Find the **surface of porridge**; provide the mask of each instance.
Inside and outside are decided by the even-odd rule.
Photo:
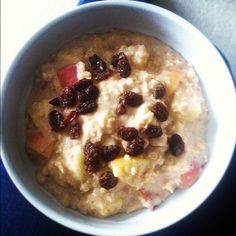
[[[207,161],[207,145],[206,141],[207,121],[207,108],[199,84],[198,78],[192,66],[187,62],[174,50],[155,38],[129,32],[115,30],[108,33],[84,36],[67,43],[54,55],[38,68],[35,86],[30,97],[27,112],[27,141],[26,148],[36,167],[36,179],[45,189],[51,193],[65,206],[79,211],[84,214],[105,217],[119,213],[128,213],[141,208],[146,207],[152,210],[178,189],[188,188],[197,180],[201,173],[202,167]]]

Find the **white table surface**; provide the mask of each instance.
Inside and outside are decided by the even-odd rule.
[[[39,29],[52,19],[75,7],[78,1],[76,0],[2,0],[1,13],[1,82],[2,82],[9,66],[16,54],[28,39]],[[214,44],[218,46],[225,55],[229,61],[235,76],[236,74],[236,0],[152,0],[151,2],[155,4],[168,9],[183,17],[193,24],[205,34]]]

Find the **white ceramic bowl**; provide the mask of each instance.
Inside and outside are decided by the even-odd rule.
[[[44,27],[29,41],[17,56],[8,73],[3,86],[1,110],[2,120],[2,158],[8,173],[15,184],[28,201],[44,214],[55,221],[74,230],[97,235],[138,235],[160,230],[180,220],[199,206],[209,195],[219,182],[227,168],[232,155],[235,143],[235,127],[236,116],[235,112],[236,102],[234,86],[229,72],[224,62],[216,49],[196,28],[180,17],[164,9],[148,4],[129,1],[109,2],[92,3],[82,6],[60,17]],[[106,219],[98,219],[86,216],[62,207],[36,183],[32,164],[25,153],[24,146],[25,137],[24,132],[25,128],[24,115],[26,100],[33,83],[33,76],[35,69],[42,59],[52,53],[64,42],[76,36],[88,33],[106,31],[113,28],[120,28],[155,36],[163,41],[182,54],[195,68],[201,79],[201,83],[209,108],[208,145],[209,143],[209,163],[205,166],[203,174],[194,186],[184,191],[178,191],[155,211],[142,210],[126,215],[119,215]]]

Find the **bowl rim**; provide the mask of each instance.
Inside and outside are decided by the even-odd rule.
[[[181,220],[199,207],[210,195],[219,183],[227,169],[232,158],[235,146],[230,150],[231,156],[225,165],[225,169],[219,175],[218,179],[216,179],[214,185],[194,207],[189,212],[184,212],[180,217],[170,221],[159,228],[155,227],[149,228],[138,228],[128,232],[123,230],[117,231],[115,232],[108,229],[100,228],[95,230],[94,226],[86,225],[80,222],[71,222],[71,220],[66,218],[52,209],[45,206],[43,202],[38,200],[33,193],[29,192],[25,186],[19,182],[20,177],[11,169],[11,165],[8,159],[7,148],[4,142],[4,132],[2,132],[1,149],[1,157],[8,174],[16,187],[29,203],[46,216],[52,220],[64,226],[77,231],[97,235],[137,235],[151,233],[165,228]],[[5,96],[6,98],[7,85],[12,73],[13,68],[18,64],[20,58],[26,51],[29,46],[33,44],[35,40],[54,25],[71,15],[75,13],[79,14],[80,11],[107,6],[111,6],[115,7],[119,6],[142,10],[152,11],[156,14],[159,14],[179,23],[190,31],[195,33],[201,36],[212,50],[214,50],[221,61],[222,66],[224,66],[226,75],[231,79],[232,86],[235,87],[233,78],[226,64],[221,55],[213,45],[197,28],[181,17],[170,11],[152,4],[134,1],[117,1],[106,1],[89,3],[78,7],[65,13],[51,21],[39,30],[29,39],[18,53],[9,67],[3,82],[1,97],[1,112],[3,108],[2,106]]]

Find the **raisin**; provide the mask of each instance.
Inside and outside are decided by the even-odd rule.
[[[185,146],[183,141],[180,135],[176,134],[173,134],[168,141],[169,145],[169,149],[172,155],[173,154],[175,156],[179,156],[184,152]]]
[[[85,160],[84,162],[86,171],[90,174],[94,173],[99,170],[99,169],[101,165],[100,159],[101,157],[101,149],[96,145],[90,142],[87,142],[84,148]]]
[[[167,120],[169,115],[168,111],[165,105],[164,105],[160,102],[156,102],[158,103],[154,104],[151,110],[154,114],[158,121],[163,122]]]
[[[159,83],[155,89],[153,95],[155,99],[160,99],[164,97],[166,92],[166,90],[165,86],[161,83]]]
[[[97,86],[92,85],[90,86],[78,93],[78,101],[81,102],[85,102],[91,100],[95,100],[97,99],[99,94],[99,90],[98,90]]]
[[[143,102],[143,100],[142,96],[136,93],[131,91],[128,91],[124,93],[123,96],[124,104],[132,107],[136,107],[140,106]]]
[[[85,79],[85,78],[80,80],[75,84],[74,85],[74,89],[79,92],[80,92],[93,84],[93,80],[89,79]]]
[[[107,190],[108,190],[115,187],[116,186],[118,182],[118,178],[114,176],[112,172],[111,171],[107,171],[103,173],[99,178],[99,183],[101,187]]]
[[[90,72],[91,72],[93,77],[100,73],[101,73],[105,72],[107,68],[106,64],[98,55],[94,54],[93,56],[89,57],[88,66]]]
[[[110,78],[108,77],[111,76],[113,72],[112,70],[107,70],[107,71],[100,73],[99,73],[95,75],[94,74],[93,80],[97,82]]]
[[[123,59],[121,60],[117,63],[117,72],[119,72],[121,77],[123,78],[127,78],[131,73],[131,67],[128,61],[128,60]]]
[[[86,114],[94,112],[97,109],[97,105],[98,106],[96,101],[89,101],[81,103],[80,102],[77,106],[77,110],[76,108],[78,114]]]
[[[118,126],[117,132],[118,136],[122,138],[123,140],[127,141],[131,141],[136,138],[138,137],[138,131],[133,127],[128,127],[120,126],[119,128]]]
[[[119,61],[123,59],[127,60],[127,59],[124,53],[122,52],[119,53],[114,55],[112,59],[112,64],[114,68],[116,68]]]
[[[98,171],[100,167],[100,160],[98,159],[85,159],[84,164],[85,165],[85,169],[90,175]]]
[[[116,108],[116,114],[118,115],[122,115],[126,113],[127,109],[125,105],[124,106],[123,102],[119,102]]]
[[[50,104],[54,106],[60,106],[60,98],[58,97],[55,98],[49,101],[49,105]]]
[[[77,118],[77,112],[76,111],[72,111],[65,117],[64,118],[62,122],[61,127],[65,127],[66,126]]]
[[[163,133],[161,127],[160,127],[153,125],[148,125],[142,130],[142,134],[143,132],[149,139],[153,138],[157,138],[161,136]]]
[[[126,153],[132,156],[137,156],[141,154],[142,152],[143,154],[144,148],[144,140],[141,138],[139,137],[129,142],[126,149]]]
[[[130,63],[129,62],[126,56],[123,52],[121,52],[119,53],[114,55],[112,59],[112,63],[113,67],[118,71],[116,72],[119,72],[121,77],[126,78],[130,75],[131,71]]]
[[[62,125],[63,115],[61,113],[55,110],[54,110],[50,112],[48,116],[49,122],[50,125],[53,131],[58,132],[62,130],[61,123]]]
[[[75,123],[75,124],[70,125],[68,132],[70,136],[71,139],[75,139],[79,138],[81,131],[81,127],[79,123]]]
[[[109,146],[102,146],[102,152],[101,156],[104,161],[107,162],[111,161],[116,158],[119,154],[121,149],[118,145],[111,145]]]
[[[76,92],[73,88],[69,87],[65,87],[63,91],[63,94],[59,97],[60,105],[61,107],[66,108],[64,107],[69,107],[75,104],[76,102]]]

